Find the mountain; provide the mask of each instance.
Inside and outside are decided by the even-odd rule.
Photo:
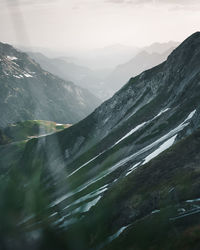
[[[93,70],[98,70],[103,68],[107,69],[111,69],[115,67],[119,64],[124,62],[124,63],[129,60],[141,50],[138,47],[122,45],[123,44],[112,44],[112,45],[83,52],[76,56],[80,65],[85,65]]]
[[[94,69],[92,70],[86,67],[80,66],[70,61],[70,58],[49,58],[40,53],[28,52],[29,56],[42,66],[45,70],[66,80],[70,79],[78,85],[89,90],[92,94],[97,96],[100,100],[106,100],[109,98],[118,90],[123,86],[124,82],[127,82],[129,78],[137,75],[145,70],[153,67],[166,60],[167,57],[178,44],[174,42],[169,42],[167,43],[155,43],[147,47],[141,49],[132,47],[125,46],[118,44],[106,47],[87,54],[81,63],[86,64],[88,60],[93,62],[93,66],[97,60],[100,68],[106,67],[105,62],[111,63],[104,69]],[[116,66],[114,70],[112,68],[113,66],[112,61],[116,62],[126,62],[126,63]],[[126,60],[130,60],[127,63]]]
[[[41,53],[28,52],[28,55],[32,58],[38,63],[39,63],[42,68],[47,71],[53,74],[58,76],[67,81],[71,80],[72,81],[76,83],[78,83],[85,77],[89,74],[91,74],[91,70],[89,68],[77,65],[73,63],[67,61],[67,59],[57,58],[51,58],[47,57]]]
[[[97,96],[99,99],[104,100],[111,96],[110,95],[106,93],[108,92],[105,86],[101,86],[101,83],[108,73],[108,70],[90,70],[89,68],[82,66],[80,66],[72,62],[67,58],[51,58],[47,57],[41,53],[31,52],[27,52],[31,58],[32,58],[38,63],[39,63],[42,68],[51,73],[67,81],[69,81],[69,79],[78,85],[83,88],[85,88],[90,91],[93,95]]]
[[[7,249],[90,249],[174,249],[178,250],[187,249],[198,249],[200,245],[199,225],[200,221],[199,180],[200,112],[200,31],[187,39],[169,55],[165,62],[130,79],[112,98],[105,102],[86,118],[73,126],[54,134],[29,140],[23,150],[14,151],[18,159],[12,167],[1,164],[1,199],[5,201],[0,206],[0,217],[1,225],[3,229],[0,240]]]
[[[111,74],[107,77],[106,81],[109,88],[113,90],[113,92],[114,92],[120,89],[126,81],[132,77],[137,75],[148,69],[149,69],[161,63],[167,59],[168,55],[172,52],[174,48],[172,46],[171,48],[161,54],[157,52],[150,53],[145,50],[144,50],[140,52],[132,59],[126,63],[121,65],[118,65]],[[151,48],[154,49],[158,48],[158,52],[161,49],[155,45]],[[160,46],[162,45],[164,44],[160,44]]]
[[[115,67],[119,64],[125,62],[129,60],[141,50],[140,48],[133,46],[128,46],[121,44],[112,44],[108,46],[97,48],[84,49],[80,49],[64,48],[57,49],[38,47],[32,47],[34,46],[29,47],[21,46],[18,44],[14,45],[21,50],[29,53],[31,50],[31,53],[40,53],[50,58],[59,58],[63,60],[66,60],[77,65],[83,65],[87,68],[94,70],[111,69]]]
[[[157,53],[162,54],[171,49],[172,48],[174,48],[179,47],[177,46],[181,44],[178,42],[172,41],[168,41],[170,42],[163,43],[159,43],[157,42],[143,48],[143,50],[144,50],[149,53],[151,54],[152,53]]]
[[[58,77],[51,74],[44,70],[33,60],[26,54],[19,51],[7,44],[0,43],[0,112],[1,118],[0,123],[0,127],[5,127],[10,123],[14,123],[20,121],[37,119],[38,120],[49,120],[61,123],[74,123],[82,119],[90,113],[99,105],[100,101],[86,90],[79,87],[70,82],[65,81]]]

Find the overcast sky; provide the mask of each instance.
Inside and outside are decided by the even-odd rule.
[[[155,42],[166,42],[170,40],[181,41],[194,32],[200,30],[200,0],[17,0],[0,0],[0,41],[7,42],[13,44],[20,44],[30,46],[36,46],[60,49],[70,48],[79,49],[84,49],[102,47],[114,44],[121,44],[133,46],[145,46]]]

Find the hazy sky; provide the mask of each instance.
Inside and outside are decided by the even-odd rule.
[[[19,44],[61,49],[66,48],[84,49],[102,47],[118,43],[133,46],[143,46],[148,45],[154,42],[165,42],[170,40],[181,41],[194,32],[200,30],[200,0],[17,0],[0,0],[0,40],[6,42],[14,44]]]

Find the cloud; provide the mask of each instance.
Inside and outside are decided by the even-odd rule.
[[[199,4],[199,0],[107,0],[105,1],[109,3],[122,4],[133,4],[137,5],[148,4],[162,5],[165,4],[176,5],[187,6],[197,4]]]
[[[11,7],[24,6],[36,5],[43,4],[50,4],[56,2],[56,0],[0,0],[0,5],[6,5]]]

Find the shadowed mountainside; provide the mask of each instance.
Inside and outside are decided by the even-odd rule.
[[[2,235],[2,241],[10,250],[7,238],[17,250],[22,246],[43,249],[155,249],[199,249],[200,236],[198,231],[200,206],[199,201],[199,171],[200,87],[200,32],[197,32],[184,41],[178,48],[173,51],[165,62],[133,78],[110,99],[104,103],[86,118],[68,129],[42,138],[36,138],[28,141],[23,151],[18,152],[19,161],[13,165],[8,175],[1,175],[1,185],[5,187],[1,194],[3,198],[8,190],[17,197],[17,201],[8,198],[6,203],[2,205],[1,212],[7,220],[0,218],[4,227],[9,223],[9,227]],[[12,200],[12,205],[10,212],[5,209]],[[15,220],[19,229],[16,233]]]

